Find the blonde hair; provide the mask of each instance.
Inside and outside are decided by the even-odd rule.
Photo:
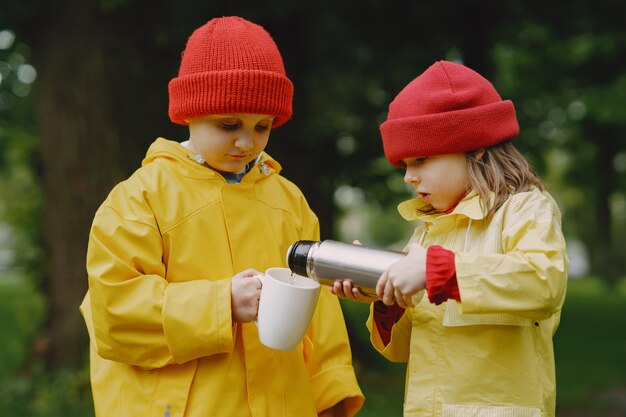
[[[534,187],[544,192],[545,185],[535,171],[524,157],[509,140],[484,149],[484,154],[478,159],[476,151],[466,153],[467,158],[469,181],[469,188],[476,190],[480,197],[482,209],[487,219],[491,217],[511,195],[527,191]],[[492,191],[494,195],[493,201],[491,197]]]

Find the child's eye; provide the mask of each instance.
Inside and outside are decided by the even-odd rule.
[[[230,130],[229,131],[238,129],[240,127],[240,123],[227,121],[222,121],[221,123],[221,127],[226,130]]]
[[[422,163],[426,161],[427,159],[427,157],[422,157],[420,158],[416,158],[415,157],[414,162],[418,163]]]
[[[255,126],[256,131],[261,132],[267,131],[270,127],[269,124],[260,124]]]

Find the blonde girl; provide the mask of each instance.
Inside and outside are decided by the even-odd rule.
[[[415,189],[416,197],[399,205],[399,212],[407,221],[419,223],[406,247],[407,256],[389,267],[380,277],[377,287],[378,301],[373,303],[367,325],[375,348],[390,361],[407,362],[404,416],[461,417],[554,417],[556,389],[552,338],[557,328],[566,290],[567,258],[559,209],[542,182],[511,142],[519,133],[513,102],[502,100],[492,84],[476,72],[460,64],[439,60],[405,87],[390,105],[387,119],[380,127],[385,154],[390,163],[405,169],[404,181]],[[337,281],[332,288],[333,293],[352,300],[371,301],[347,281]]]

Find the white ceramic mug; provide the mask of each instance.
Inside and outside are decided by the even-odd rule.
[[[317,281],[309,278],[294,274],[287,268],[269,268],[264,275],[257,275],[262,284],[257,318],[254,323],[258,326],[259,338],[264,345],[274,349],[286,351],[293,350],[304,337],[316,307],[321,287]]]

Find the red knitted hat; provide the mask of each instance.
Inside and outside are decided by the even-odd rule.
[[[213,19],[193,32],[189,38],[182,56],[178,77],[171,80],[169,84],[169,117],[175,123],[187,125],[187,119],[214,114],[243,113],[252,114],[266,114],[275,116],[273,127],[283,124],[291,117],[292,109],[293,85],[286,75],[281,55],[275,43],[267,31],[262,27],[239,17],[224,17]]]
[[[401,160],[411,157],[418,157],[465,152],[491,146],[517,136],[519,129],[513,103],[509,100],[502,100],[492,84],[476,72],[463,65],[445,61],[438,61],[406,86],[390,104],[387,120],[381,124],[380,129],[386,158],[394,165],[403,167]]]

